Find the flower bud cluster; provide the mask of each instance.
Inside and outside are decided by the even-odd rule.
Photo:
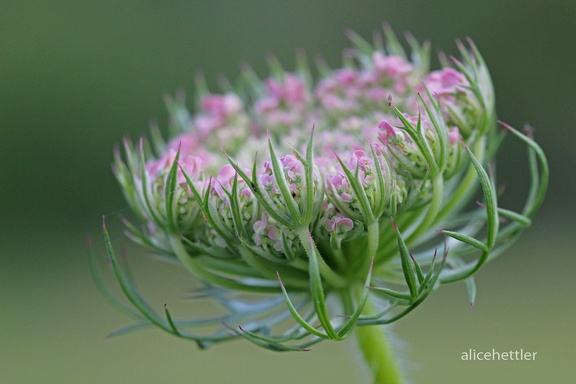
[[[479,101],[470,88],[470,84],[464,74],[452,68],[446,68],[431,72],[427,75],[422,85],[417,88],[419,92],[426,93],[426,89],[432,95],[441,103],[445,119],[448,125],[459,127],[462,135],[467,138],[473,131],[474,125],[479,119],[482,108]]]
[[[206,199],[207,205],[207,213],[211,219],[214,228],[208,228],[208,243],[212,246],[224,248],[233,254],[236,250],[232,244],[236,241],[236,234],[240,229],[250,225],[258,214],[258,206],[251,190],[246,184],[243,179],[239,177],[237,171],[229,164],[222,166],[215,178],[210,179],[208,195]],[[202,239],[196,239],[197,242]]]
[[[262,212],[260,220],[256,221],[253,226],[254,233],[252,239],[253,243],[261,252],[269,254],[279,260],[292,260],[304,253],[303,249],[298,239],[297,235],[294,231],[279,223],[268,215],[267,212]]]
[[[132,238],[178,260],[209,287],[219,287],[218,300],[232,312],[217,322],[244,321],[253,328],[234,333],[271,348],[284,348],[283,340],[298,340],[308,334],[318,339],[343,339],[353,326],[385,323],[403,317],[441,283],[467,279],[486,262],[491,251],[523,230],[544,196],[546,179],[538,179],[538,169],[532,169],[535,179],[525,213],[514,214],[498,209],[493,179],[484,169],[497,146],[493,91],[487,69],[475,47],[460,46],[463,60],[429,73],[427,45],[421,46],[411,39],[412,55],[405,54],[387,30],[388,46],[373,46],[354,35],[355,55],[341,68],[333,70],[320,65],[318,82],[303,64],[294,73],[272,67],[273,76],[261,81],[250,72],[240,83],[249,83],[248,87],[220,94],[200,92],[197,111],[191,114],[182,105],[171,109],[172,121],[179,121],[180,132],[165,145],[157,137],[152,143],[156,153],[142,143],[136,147],[125,141],[125,156],[116,155],[115,172],[130,205],[148,231],[129,225]],[[233,308],[246,307],[234,297],[236,291],[283,295],[283,301],[265,301],[249,310],[234,312]],[[303,328],[272,338],[265,335],[286,317],[277,314],[280,303],[288,304],[289,314]],[[476,193],[480,184],[486,204],[469,214],[475,226],[460,228],[463,208]],[[450,269],[435,261],[436,249],[443,246],[437,230],[444,228],[443,234],[453,239]],[[360,317],[371,292],[387,304],[380,317]],[[341,295],[342,306],[328,311],[324,295]],[[220,328],[210,337],[191,335],[190,339],[218,341],[229,337]],[[500,232],[499,214],[503,212],[512,220],[511,229]],[[397,292],[384,285],[405,280],[407,291]],[[169,316],[164,329],[184,338]],[[538,153],[534,141],[514,133]],[[464,258],[473,251],[481,254],[474,263]],[[379,286],[369,290],[372,273]],[[387,318],[387,313],[403,306],[408,307]],[[475,235],[484,228],[488,231],[484,237]],[[290,289],[300,298],[293,303]],[[300,317],[299,308],[308,314]]]
[[[322,70],[322,77],[315,87],[308,81],[310,74],[275,71],[275,75],[258,85],[254,83],[253,108],[236,93],[203,93],[185,131],[168,143],[158,157],[144,160],[144,153],[127,156],[142,159],[127,167],[119,160],[119,168],[132,170],[117,173],[123,185],[135,187],[134,207],[143,219],[152,222],[159,228],[182,236],[201,250],[212,249],[211,254],[222,251],[231,257],[241,258],[246,249],[259,255],[272,254],[277,260],[302,257],[304,248],[295,231],[302,227],[319,236],[337,234],[338,239],[357,238],[359,231],[386,218],[424,206],[440,193],[438,184],[446,182],[469,164],[458,138],[469,137],[477,126],[483,103],[472,90],[470,80],[461,70],[449,67],[422,74],[422,64],[411,63],[404,55],[375,50],[358,54],[356,64],[334,70]],[[267,146],[269,155],[251,165],[245,161]],[[309,134],[311,125],[317,126],[319,139],[313,140]],[[299,154],[298,149],[306,149],[307,158]],[[244,163],[235,163],[234,156]],[[275,153],[289,153],[279,157]],[[227,155],[219,153],[223,148]]]
[[[380,154],[374,149],[371,154],[374,158],[370,157],[362,150],[355,150],[347,162],[340,161],[336,172],[327,174],[327,195],[338,211],[348,218],[367,223],[377,219],[385,212],[389,215],[395,208],[396,201],[390,197],[393,193],[392,176],[388,163],[379,146],[375,146]]]

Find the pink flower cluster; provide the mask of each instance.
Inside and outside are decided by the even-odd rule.
[[[238,96],[232,93],[228,93],[223,95],[215,94],[211,94],[204,97],[200,103],[200,111],[194,119],[194,126],[198,133],[202,137],[206,137],[214,130],[226,125],[231,118],[243,110],[243,102]]]
[[[281,235],[279,230],[277,226],[269,222],[267,214],[263,212],[260,220],[256,221],[253,226],[254,232],[253,238],[256,246],[260,247],[263,243],[263,237],[268,239],[273,242],[273,246],[276,251],[281,252],[283,248],[281,241]]]
[[[255,110],[261,121],[263,126],[268,129],[280,126],[292,126],[301,122],[304,114],[307,112],[310,98],[309,92],[306,85],[296,74],[290,73],[285,73],[282,79],[271,78],[265,81],[265,94],[255,103]]]
[[[179,152],[178,164],[185,170],[187,174],[196,179],[204,169],[206,164],[213,160],[213,155],[200,148],[200,143],[196,136],[191,134],[184,134],[170,141],[166,147],[166,151],[157,159],[146,162],[146,170],[152,179],[166,177],[174,162]],[[177,180],[178,184],[185,184],[186,182],[182,169],[178,169]]]
[[[352,230],[354,225],[352,220],[342,213],[338,213],[330,219],[327,219],[326,222],[327,228],[329,232],[342,232],[340,233],[346,232]]]
[[[278,223],[265,212],[262,212],[260,219],[254,222],[253,229],[254,233],[252,237],[254,246],[261,251],[272,255],[278,259],[286,259],[290,255],[296,255],[302,252],[302,247],[294,231]]]
[[[457,93],[466,91],[465,87],[469,85],[469,84],[466,78],[462,73],[450,68],[445,68],[443,69],[431,72],[427,75],[423,84],[418,87],[418,92],[424,92],[424,86],[429,90],[431,94],[445,100],[454,101],[454,98]]]
[[[285,73],[266,80],[254,100],[253,108],[245,108],[244,101],[235,93],[207,94],[199,100],[199,110],[191,119],[192,130],[172,139],[158,158],[147,162],[145,167],[150,183],[161,189],[179,151],[177,182],[179,188],[188,189],[185,171],[201,194],[209,186],[211,204],[218,205],[215,210],[229,233],[235,233],[230,197],[235,182],[243,222],[248,226],[254,246],[281,252],[280,240],[293,236],[288,228],[278,223],[257,201],[251,181],[245,180],[220,152],[221,148],[245,161],[272,142],[278,152],[287,154],[278,158],[283,173],[276,176],[271,160],[264,160],[255,177],[272,206],[285,208],[287,203],[278,183],[280,176],[287,183],[293,202],[303,209],[310,196],[322,196],[322,204],[315,202],[313,206],[327,205],[331,208],[318,210],[327,231],[343,234],[350,231],[361,216],[361,208],[352,184],[356,181],[371,204],[378,204],[378,194],[391,193],[398,195],[385,204],[404,204],[411,190],[422,190],[421,181],[430,168],[411,134],[390,107],[390,100],[407,111],[403,116],[414,127],[419,126],[429,146],[435,150],[438,146],[438,133],[430,118],[417,104],[419,91],[425,100],[431,95],[442,105],[451,106],[442,110],[440,117],[450,118],[460,108],[456,104],[460,97],[469,97],[468,82],[463,74],[449,67],[427,74],[422,81],[418,69],[404,58],[376,51],[360,60],[358,67],[351,66],[333,71],[322,78],[313,89],[301,74]],[[308,192],[304,186],[306,172],[302,162],[293,154],[294,150],[305,148],[312,125],[316,125],[318,133],[314,148],[314,188],[322,188],[324,193]],[[453,174],[461,161],[458,139],[463,134],[452,119],[446,134],[450,147],[446,176]],[[382,181],[377,179],[377,170],[390,166],[392,174],[385,187],[393,191],[382,191]],[[244,175],[250,175],[250,166],[240,162]],[[354,181],[344,172],[340,160],[354,176]],[[385,206],[386,212],[393,212],[397,207]]]
[[[346,68],[336,71],[321,81],[316,90],[315,94],[327,114],[340,117],[347,115],[365,115],[368,109],[378,108],[382,109],[386,104],[389,96],[400,99],[416,85],[417,73],[413,65],[402,58],[397,56],[386,56],[379,51],[373,53],[371,66],[363,69]]]

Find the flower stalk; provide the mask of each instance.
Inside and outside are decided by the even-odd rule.
[[[356,328],[356,339],[359,351],[362,356],[371,375],[371,383],[376,384],[402,384],[403,382],[401,370],[397,363],[393,347],[388,339],[384,329],[378,327],[364,326]],[[365,307],[367,315],[374,315],[372,306],[369,304]]]

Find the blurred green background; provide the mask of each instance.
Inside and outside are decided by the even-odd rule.
[[[147,131],[150,119],[166,125],[162,95],[193,89],[193,75],[201,70],[213,85],[221,73],[235,79],[241,62],[250,62],[261,75],[266,74],[265,56],[273,51],[290,69],[296,49],[303,48],[312,57],[322,55],[331,65],[338,65],[342,49],[349,45],[344,33],[348,27],[369,38],[387,20],[397,32],[411,31],[419,40],[430,39],[434,47],[456,55],[454,39],[472,37],[489,65],[496,88],[498,116],[515,127],[530,122],[535,128],[536,138],[548,154],[552,173],[548,198],[534,224],[506,255],[485,267],[478,276],[479,293],[475,309],[469,310],[463,285],[446,286],[395,327],[414,383],[572,383],[576,370],[571,356],[576,340],[574,330],[576,280],[571,276],[575,268],[575,120],[573,115],[576,80],[576,4],[573,0],[393,1],[294,0],[290,1],[2,1],[0,7],[0,383],[350,383],[361,382],[352,342],[323,343],[308,353],[281,354],[264,351],[244,342],[234,342],[205,351],[155,330],[105,340],[106,334],[131,320],[107,303],[96,290],[88,272],[86,238],[92,237],[98,253],[103,251],[100,222],[103,213],[113,230],[115,247],[137,253],[122,236],[119,223],[127,208],[111,172],[112,149],[126,134],[135,138]],[[168,266],[137,262],[138,276],[159,309],[170,297],[174,302],[187,283],[187,272]],[[506,183],[508,207],[524,196],[527,180],[524,148],[510,138],[499,157],[498,178]],[[536,362],[462,362],[459,356],[470,348],[538,351]]]

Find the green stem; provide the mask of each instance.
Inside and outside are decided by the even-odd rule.
[[[460,182],[456,190],[450,193],[450,197],[445,203],[438,215],[438,220],[440,220],[451,213],[459,209],[463,206],[469,203],[470,195],[476,191],[475,187],[477,180],[477,173],[471,163],[466,173],[466,174]],[[470,146],[470,148],[474,155],[481,164],[483,164],[486,156],[485,151],[485,140],[478,140]]]
[[[368,241],[367,248],[364,254],[357,259],[362,260],[360,267],[356,272],[365,276],[367,269],[371,262],[376,256],[378,249],[379,245],[380,233],[379,221],[375,221],[367,225]]]
[[[312,248],[310,251],[307,246],[309,233],[307,226],[304,227],[296,228],[295,231],[299,237],[302,245],[306,252],[313,252],[317,255],[319,271],[321,276],[333,287],[340,288],[346,286],[347,282],[345,279],[333,270],[330,267],[325,261],[320,253],[317,248],[313,240],[312,241]]]
[[[435,221],[441,206],[444,193],[444,180],[441,174],[439,174],[434,176],[432,180],[433,190],[432,198],[429,207],[428,211],[422,222],[421,222],[416,230],[410,235],[406,241],[407,245],[411,245],[414,241],[418,239],[422,233],[426,232]]]
[[[339,243],[339,248],[335,249],[331,249],[332,251],[333,259],[336,267],[338,271],[342,271],[346,269],[348,263],[345,256],[340,244]]]
[[[394,358],[392,348],[382,327],[381,326],[358,326],[355,331],[358,347],[366,364],[369,369],[373,379],[372,384],[402,384],[402,376]],[[364,315],[371,315],[375,312],[369,300],[365,305]]]

